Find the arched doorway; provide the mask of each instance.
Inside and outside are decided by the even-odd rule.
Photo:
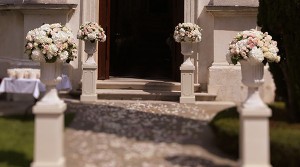
[[[99,63],[98,79],[107,79],[111,76],[151,79],[174,80],[179,80],[180,76],[179,67],[182,61],[182,57],[180,54],[180,46],[174,42],[172,35],[175,27],[178,23],[183,21],[183,14],[184,0],[100,0],[100,6],[99,23],[105,28],[107,35],[107,41],[99,45]]]

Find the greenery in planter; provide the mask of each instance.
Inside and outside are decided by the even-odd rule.
[[[276,103],[269,106],[272,110],[273,114],[270,120],[270,136],[271,158],[271,164],[275,167],[280,167],[284,166],[293,167],[300,167],[299,155],[300,157],[300,124],[298,123],[291,124],[287,123],[288,116],[285,109],[283,103]],[[217,145],[223,150],[227,153],[234,157],[238,158],[239,146],[239,115],[236,108],[231,108],[221,112],[216,115],[210,123],[210,125],[215,133]]]
[[[258,25],[262,27],[262,31],[269,32],[278,43],[279,53],[281,57],[281,61],[278,65],[276,64],[270,64],[270,69],[274,77],[277,89],[276,93],[277,97],[287,102],[287,107],[289,112],[290,120],[300,122],[300,76],[299,78],[300,68],[299,64],[300,60],[300,54],[299,50],[300,46],[300,0],[259,0]]]

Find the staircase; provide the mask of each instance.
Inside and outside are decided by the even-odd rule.
[[[181,87],[179,82],[174,82],[158,80],[150,80],[130,78],[112,78],[108,80],[97,80],[97,89],[96,91],[98,95],[98,99],[119,100],[148,100],[169,101],[179,101],[180,95],[180,91]],[[194,86],[196,91],[195,95],[196,97],[196,101],[215,101],[216,95],[205,93],[197,92],[200,88],[199,84]]]

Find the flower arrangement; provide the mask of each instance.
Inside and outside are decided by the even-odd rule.
[[[80,26],[77,34],[77,38],[81,40],[88,40],[92,42],[98,41],[103,42],[107,39],[106,38],[105,32],[102,27],[95,22],[88,22]]]
[[[250,62],[251,64],[260,63],[273,62],[277,62],[277,64],[280,60],[280,56],[277,55],[278,52],[277,43],[276,41],[272,40],[272,38],[266,31],[266,33],[253,29],[245,31],[239,32],[229,45],[229,52],[226,56],[227,61],[231,64],[232,64],[236,65],[239,60],[246,60]]]
[[[202,29],[196,24],[192,23],[179,23],[175,28],[174,34],[173,36],[176,42],[192,42],[190,43],[200,42],[201,40],[201,33]]]
[[[75,38],[70,29],[58,23],[52,24],[45,24],[38,28],[32,30],[27,33],[26,39],[25,52],[31,60],[39,62],[43,62],[52,63],[56,61],[60,61],[68,63],[73,60],[77,57],[77,46],[75,42]]]

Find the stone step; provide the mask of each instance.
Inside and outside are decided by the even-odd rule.
[[[176,91],[180,90],[180,83],[174,82],[155,81],[145,81],[147,80],[141,81],[113,81],[105,80],[103,81],[97,81],[97,89],[118,89],[137,90],[162,90],[169,91],[173,90]]]
[[[97,89],[98,99],[117,100],[150,100],[171,101],[179,101],[180,93],[180,91],[169,91],[153,90],[149,89],[145,90],[139,90],[119,89]],[[216,95],[214,95],[206,93],[195,93],[196,99],[196,101],[214,101],[216,97]]]
[[[169,91],[180,91],[181,89],[181,83],[177,82],[162,81],[146,80],[140,80],[136,81],[126,80],[115,81],[107,80],[98,80],[96,86],[97,89],[116,89],[135,90],[150,90]],[[194,86],[196,91],[200,89],[200,85],[199,84]]]

